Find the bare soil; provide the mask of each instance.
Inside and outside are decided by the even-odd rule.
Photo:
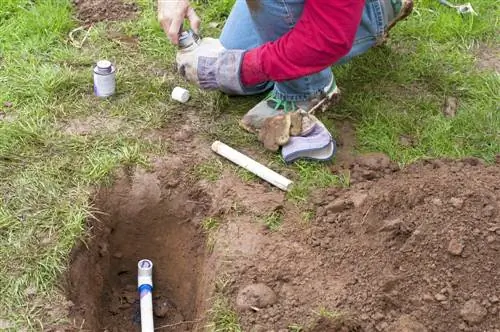
[[[423,161],[401,170],[381,153],[354,157],[348,169],[355,181],[349,189],[330,188],[315,192],[306,206],[297,207],[286,200],[282,192],[262,182],[241,180],[233,171],[228,171],[216,182],[198,181],[187,176],[194,159],[180,152],[157,162],[153,172],[135,171],[124,172],[115,187],[101,190],[96,199],[97,208],[107,213],[99,216],[100,222],[92,222],[94,236],[87,246],[76,248],[70,276],[70,298],[74,303],[75,317],[84,318],[90,331],[139,331],[139,322],[136,283],[136,264],[140,258],[151,258],[155,266],[155,326],[173,325],[168,331],[203,331],[217,279],[222,275],[229,276],[228,296],[239,316],[243,331],[292,331],[299,326],[305,331],[499,331],[500,325],[500,221],[499,217],[500,181],[498,164],[487,166],[476,159]],[[213,251],[206,251],[204,232],[199,223],[206,217],[220,218],[221,224],[216,232]],[[270,231],[264,224],[264,218],[274,211],[282,211],[284,223],[278,231]],[[315,210],[315,219],[308,222],[301,217],[304,210]]]
[[[479,69],[493,71],[500,74],[500,47],[497,45],[483,45],[478,48],[476,52],[477,56],[477,65]]]
[[[73,0],[76,10],[77,18],[84,23],[89,24],[105,21],[114,21],[134,18],[139,8],[135,2],[118,0]]]
[[[316,219],[309,225],[302,225],[296,220],[287,218],[281,232],[262,233],[258,247],[234,260],[232,294],[235,299],[242,287],[257,283],[265,284],[275,292],[278,301],[266,307],[239,311],[244,331],[284,331],[293,324],[318,331],[500,331],[499,297],[500,293],[500,224],[499,213],[500,191],[499,164],[487,167],[475,159],[456,161],[437,160],[418,163],[398,172],[380,156],[359,157],[353,169],[362,167],[372,180],[365,179],[344,190],[332,188],[318,193],[311,203],[316,210]],[[316,318],[325,309],[334,319]],[[256,242],[256,235],[252,233],[252,241]],[[223,238],[233,237],[226,233]]]

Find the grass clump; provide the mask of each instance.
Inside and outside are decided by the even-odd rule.
[[[232,307],[232,306],[228,297],[228,287],[231,282],[230,276],[222,275],[217,278],[215,285],[215,296],[211,308],[208,313],[209,315],[209,324],[206,326],[209,332],[241,332],[243,331],[239,323],[239,319],[237,314]]]
[[[207,237],[206,241],[207,251],[212,252],[214,248],[216,240],[216,233],[220,226],[220,220],[216,218],[212,217],[210,217],[203,220],[201,225]]]
[[[265,216],[263,222],[266,227],[270,230],[273,231],[278,231],[281,226],[283,222],[283,212],[279,210],[272,212]]]

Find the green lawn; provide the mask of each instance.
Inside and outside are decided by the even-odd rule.
[[[167,153],[169,142],[145,140],[146,134],[164,127],[182,116],[183,108],[169,100],[170,92],[175,85],[188,86],[173,71],[174,50],[159,27],[151,1],[140,0],[141,14],[135,21],[96,24],[83,48],[77,48],[68,43],[68,33],[78,26],[69,0],[3,0],[0,9],[0,160],[0,289],[0,327],[11,326],[14,331],[24,328],[35,331],[65,318],[53,308],[64,301],[58,280],[67,267],[68,254],[76,239],[85,234],[85,221],[93,212],[88,200],[94,186],[109,183],[113,171],[124,165],[148,165],[150,156]],[[321,117],[335,133],[335,120],[350,119],[355,125],[359,151],[382,151],[403,165],[419,158],[477,156],[491,163],[500,149],[499,76],[493,70],[479,70],[480,50],[500,43],[497,37],[499,9],[495,1],[477,0],[472,4],[480,16],[463,18],[434,1],[417,1],[414,15],[396,27],[388,44],[373,50],[342,67],[334,69],[343,94],[341,104]],[[204,92],[191,89],[193,97],[188,106],[198,111],[205,124],[204,132],[209,140],[220,139],[237,148],[253,146],[260,149],[256,138],[238,129],[236,122],[257,99],[253,97],[230,99],[216,92]],[[288,197],[299,202],[306,200],[310,187],[348,185],[348,180],[330,173],[324,165],[304,161],[287,168],[276,154],[265,153],[260,160],[281,171],[285,169],[297,181],[297,187]],[[92,66],[99,58],[110,58],[117,66],[118,94],[105,102],[92,96]],[[203,17],[203,34],[216,36],[232,4],[231,0],[214,0],[195,3]],[[459,106],[456,117],[446,119],[441,112],[443,101],[449,96],[458,98]],[[68,129],[68,123],[89,122],[93,118],[91,133],[78,135]],[[196,173],[217,178],[217,170],[201,164]],[[411,137],[412,144],[401,144],[401,136]],[[117,35],[133,37],[136,41],[111,37]],[[217,27],[209,26],[211,20],[220,23]],[[247,181],[256,180],[242,173]]]

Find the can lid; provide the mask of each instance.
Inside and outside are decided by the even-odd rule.
[[[110,71],[112,66],[111,62],[107,60],[101,60],[97,62],[97,66],[98,68],[106,71]]]

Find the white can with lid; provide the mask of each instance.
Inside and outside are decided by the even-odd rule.
[[[108,97],[114,94],[116,89],[116,85],[115,76],[116,71],[115,68],[111,62],[107,60],[99,60],[93,70],[94,74],[94,94],[99,97]]]

